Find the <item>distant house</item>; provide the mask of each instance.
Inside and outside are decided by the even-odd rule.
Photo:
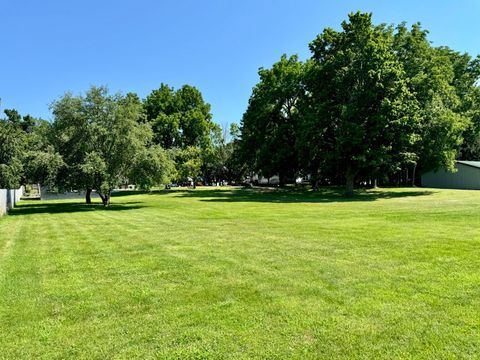
[[[453,173],[443,169],[426,173],[427,174],[422,175],[422,187],[457,189],[476,189],[480,190],[480,161],[456,161],[455,167],[457,171]]]
[[[279,183],[279,176],[275,175],[269,178],[266,178],[260,175],[256,174],[254,174],[251,178],[247,176],[247,182],[252,182],[253,184],[264,185],[278,185]]]

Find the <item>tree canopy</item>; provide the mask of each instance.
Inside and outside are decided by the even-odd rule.
[[[165,149],[175,148],[185,148],[189,146],[197,146],[205,148],[211,145],[210,136],[211,132],[217,125],[212,122],[212,116],[210,110],[210,105],[204,101],[201,92],[193,86],[185,85],[176,91],[171,87],[165,84],[161,84],[160,88],[151,92],[144,101],[144,105],[147,121],[151,123],[154,135],[154,141]]]
[[[251,170],[266,176],[294,173],[308,175],[314,183],[345,184],[347,193],[352,193],[354,183],[368,183],[379,178],[388,183],[398,183],[411,177],[413,182],[417,174],[443,167],[451,169],[457,156],[477,156],[480,142],[478,109],[479,91],[476,85],[480,74],[479,60],[444,47],[433,47],[427,38],[427,32],[416,23],[409,30],[404,23],[396,27],[372,24],[372,14],[358,12],[350,14],[348,20],[343,22],[339,31],[327,28],[310,43],[312,58],[303,64],[295,57],[284,56],[269,69],[259,69],[260,80],[253,90],[248,107],[242,120],[239,154]]]
[[[268,177],[278,174],[280,186],[293,181],[299,176],[309,178],[313,185],[344,185],[348,194],[353,192],[354,185],[397,184],[413,184],[421,173],[442,168],[453,170],[455,159],[479,160],[480,154],[480,58],[442,46],[436,48],[428,39],[428,32],[420,24],[374,25],[371,14],[358,12],[349,15],[338,30],[326,28],[309,44],[311,58],[301,62],[297,55],[284,55],[269,68],[259,68],[259,81],[254,87],[240,125],[232,124],[230,134],[213,121],[210,106],[196,87],[186,84],[177,90],[163,83],[143,100],[135,93],[111,95],[106,87],[92,87],[82,96],[68,93],[51,103],[52,123],[27,115],[23,116],[15,109],[5,109],[6,118],[0,121],[0,187],[18,187],[21,183],[38,182],[62,189],[85,190],[88,204],[92,190],[97,191],[105,205],[109,203],[112,190],[121,184],[134,183],[143,189],[174,181],[201,181],[205,184],[242,181],[246,173]]]
[[[16,120],[12,118],[6,110],[6,112],[8,119],[0,120],[0,188],[18,188],[21,183],[23,171],[24,170],[23,159],[25,148],[25,135]]]
[[[145,158],[162,155],[155,149],[148,155],[147,145],[152,141],[152,132],[149,124],[139,121],[142,117],[142,105],[137,96],[131,94],[123,95],[119,94],[110,95],[105,87],[93,87],[83,96],[74,96],[68,93],[52,104],[52,110],[54,117],[52,134],[54,143],[66,164],[60,181],[63,185],[78,189],[85,189],[88,195],[92,189],[96,189],[104,204],[108,206],[112,190],[127,179],[136,169],[135,176],[139,180],[142,174],[138,169],[140,164],[145,164]],[[151,180],[142,180],[141,184],[150,183]],[[155,173],[147,176],[160,175],[155,167]]]
[[[271,69],[259,69],[260,82],[255,86],[242,122],[242,149],[243,157],[250,167],[268,177],[278,174],[282,185],[288,176],[292,179],[297,170],[297,154],[295,148],[298,115],[297,110],[297,103],[303,92],[302,80],[303,72],[303,63],[299,61],[297,56],[288,57],[284,55]]]

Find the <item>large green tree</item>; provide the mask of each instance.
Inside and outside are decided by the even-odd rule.
[[[216,130],[212,143],[213,145],[211,149],[203,152],[203,173],[208,182],[214,182],[225,181],[232,182],[240,180],[244,173],[244,167],[242,162],[237,159],[238,155],[239,139],[240,130],[238,124],[232,123],[228,131],[227,128]]]
[[[295,147],[298,117],[297,102],[303,94],[302,78],[304,64],[298,60],[297,56],[288,57],[284,55],[271,69],[259,69],[260,82],[256,85],[250,98],[248,107],[243,117],[241,127],[242,132],[240,146],[240,155],[252,169],[267,177],[278,174],[282,186],[288,178],[293,178],[298,169],[297,162],[298,158]]]
[[[6,119],[0,121],[0,187],[17,188],[22,184],[33,183],[51,184],[55,181],[57,174],[63,163],[60,155],[54,151],[53,147],[49,145],[46,135],[50,126],[48,122],[40,119],[36,119],[29,115],[21,116],[17,110],[13,109],[7,109],[3,112],[7,115]]]
[[[363,171],[376,172],[383,168],[394,167],[401,159],[397,159],[404,147],[398,140],[398,135],[407,136],[415,125],[415,118],[412,109],[416,109],[416,103],[408,89],[406,76],[402,66],[391,50],[391,33],[382,26],[373,26],[370,14],[358,13],[348,15],[350,20],[342,22],[342,31],[327,29],[309,45],[312,52],[313,69],[308,80],[307,93],[310,105],[309,110],[313,112],[305,126],[312,127],[322,134],[320,141],[312,138],[312,146],[319,145],[319,149],[344,177],[348,194],[352,193],[356,177]],[[304,134],[314,134],[314,131],[303,131]]]
[[[191,179],[194,190],[196,188],[196,184],[201,173],[202,160],[202,156],[201,151],[199,147],[192,146],[188,146],[182,149],[176,149],[176,157],[175,157],[177,172],[180,177],[184,179]]]
[[[433,170],[443,167],[451,169],[458,154],[458,149],[463,140],[462,136],[465,129],[469,127],[470,121],[468,111],[471,106],[468,103],[478,75],[478,70],[468,55],[462,55],[444,47],[436,48],[432,46],[427,37],[428,33],[417,22],[409,30],[405,24],[400,24],[396,30],[392,47],[395,55],[401,63],[408,78],[408,87],[418,103],[417,116],[419,125],[417,131],[418,140],[412,150],[416,155],[416,160],[412,162],[413,170],[418,166],[422,172]]]
[[[32,118],[33,122],[26,134],[27,139],[24,160],[24,184],[34,183],[38,183],[52,187],[57,183],[58,175],[61,170],[65,165],[61,155],[55,149],[51,142],[50,134],[52,127],[50,123],[45,120]]]
[[[204,101],[203,97],[200,91],[194,87],[186,84],[176,91],[172,88],[162,83],[160,88],[151,92],[144,101],[144,105],[147,121],[151,123],[154,134],[154,141],[165,149],[174,148],[184,148],[190,146],[196,146],[205,148],[211,145],[210,137],[212,129],[216,126],[212,121],[210,105]]]
[[[23,163],[26,141],[25,134],[19,125],[20,123],[17,118],[12,118],[12,114],[7,111],[6,112],[8,118],[0,120],[0,188],[14,189],[19,187],[21,184],[24,168]]]
[[[124,181],[138,165],[135,160],[145,161],[145,151],[152,138],[152,132],[149,124],[141,121],[143,111],[142,105],[137,96],[133,94],[121,95],[110,95],[105,87],[93,87],[83,96],[74,96],[70,94],[66,94],[52,104],[52,111],[54,116],[53,129],[53,142],[66,164],[60,183],[66,186],[86,190],[88,203],[91,190],[96,189],[106,207],[109,203],[112,190]]]
[[[196,182],[196,177],[203,173],[204,182],[211,174],[210,165],[215,155],[215,146],[214,141],[219,130],[219,126],[212,121],[212,116],[209,104],[205,102],[201,93],[197,88],[186,84],[177,90],[165,84],[161,84],[160,88],[151,92],[143,103],[147,121],[152,126],[154,137],[154,142],[167,150],[172,149],[171,153],[176,162],[177,176],[183,176],[194,177]]]

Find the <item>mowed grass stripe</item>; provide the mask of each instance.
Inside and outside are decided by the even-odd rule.
[[[0,340],[0,349],[6,358],[320,358],[475,358],[480,346],[479,284],[480,250],[479,193],[472,191],[446,191],[422,189],[388,189],[365,192],[352,199],[345,199],[333,188],[317,193],[296,190],[266,191],[212,188],[116,196],[110,209],[67,202],[37,203],[37,209],[26,203],[0,222],[0,226],[21,224],[21,231],[7,233],[15,245],[0,270],[0,329],[4,335]]]

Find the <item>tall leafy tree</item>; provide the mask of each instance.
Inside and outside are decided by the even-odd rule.
[[[142,104],[134,94],[120,95],[110,95],[105,87],[93,87],[83,96],[74,96],[68,93],[51,105],[54,117],[53,128],[54,141],[67,166],[61,180],[64,185],[87,190],[87,203],[91,189],[96,189],[106,207],[109,203],[112,190],[126,179],[135,165],[135,159],[144,159],[140,154],[144,152],[152,137],[152,132],[149,124],[139,121],[142,117]]]
[[[260,172],[265,176],[270,177],[275,174],[279,175],[281,185],[285,184],[288,177],[293,177],[298,168],[297,163],[298,157],[295,148],[297,125],[297,103],[303,92],[302,80],[304,64],[298,60],[296,55],[289,57],[285,55],[270,69],[259,69],[260,81],[255,87],[242,121],[241,155],[253,170]]]
[[[201,151],[199,147],[192,146],[188,146],[182,149],[177,149],[175,158],[176,162],[177,172],[179,176],[185,179],[190,178],[193,184],[193,188],[195,189],[198,176],[200,176],[201,172],[202,160],[202,156]]]
[[[467,112],[470,122],[467,127],[463,133],[463,141],[462,145],[460,149],[459,159],[464,160],[480,160],[480,89],[475,87],[471,92],[469,96],[471,100],[471,105]]]
[[[65,165],[62,156],[56,151],[54,146],[50,142],[50,138],[51,124],[45,120],[32,118],[34,125],[29,127],[27,131],[27,141],[24,162],[25,171],[24,176],[24,183],[38,183],[52,187],[57,183],[58,174]]]
[[[210,140],[211,131],[217,126],[212,121],[210,105],[204,101],[203,97],[200,91],[194,87],[186,84],[176,91],[172,88],[162,83],[160,88],[151,92],[144,101],[144,107],[148,122],[151,123],[154,134],[154,141],[165,149],[174,148],[184,148],[190,146],[197,146],[205,148],[211,145]]]
[[[175,176],[175,164],[169,150],[165,150],[158,145],[152,145],[154,146],[144,148],[136,153],[135,157],[132,161],[132,166],[128,175],[128,179],[142,189],[147,190],[154,186],[156,186],[169,183],[171,179]]]
[[[20,187],[23,175],[24,167],[23,163],[26,140],[25,134],[20,125],[21,117],[16,117],[17,112],[12,113],[8,110],[6,110],[7,119],[0,120],[0,188],[14,189]]]
[[[203,173],[208,181],[206,182],[217,182],[222,180],[226,180],[230,182],[240,180],[244,172],[244,164],[238,161],[237,153],[239,141],[240,131],[237,123],[232,123],[228,132],[226,128],[216,130],[212,141],[213,145],[212,148],[207,151],[203,152]]]
[[[381,26],[373,26],[370,14],[357,13],[349,15],[349,21],[342,22],[342,31],[327,29],[310,44],[314,69],[310,74],[309,85],[307,89],[314,118],[310,117],[308,124],[324,134],[320,140],[320,146],[326,146],[322,150],[331,164],[334,163],[340,173],[344,175],[347,193],[352,194],[356,177],[363,171],[374,171],[386,167],[394,166],[401,148],[396,147],[398,134],[408,134],[414,120],[411,110],[416,105],[408,88],[405,74],[401,65],[391,50],[391,33]]]
[[[465,130],[462,135],[463,139],[458,158],[464,160],[476,160],[480,159],[480,88],[477,86],[480,79],[480,56],[473,58],[467,53],[460,53],[452,50],[446,47],[442,47],[441,50],[445,55],[449,57],[453,67],[453,85],[460,104],[454,109],[461,113],[464,118],[467,118],[468,122]]]
[[[54,182],[56,178],[57,174],[63,163],[60,155],[54,151],[53,147],[49,145],[46,135],[50,125],[44,120],[36,119],[29,115],[21,116],[17,110],[13,109],[5,109],[6,119],[0,121],[0,187],[18,188],[22,184],[30,183],[32,182],[45,184]]]
[[[421,28],[420,24],[414,24],[409,30],[403,22],[397,28],[394,36],[393,49],[395,54],[402,65],[409,80],[408,85],[410,91],[414,96],[418,104],[417,115],[419,124],[417,132],[418,141],[413,148],[416,158],[412,163],[414,169],[418,166],[421,172],[438,169],[442,167],[453,168],[454,161],[457,156],[459,147],[463,140],[462,135],[464,131],[469,125],[466,100],[478,75],[477,71],[473,69],[471,59],[454,52],[447,48],[434,48],[427,38],[428,32]]]
[[[197,178],[203,172],[204,181],[211,176],[210,166],[215,156],[215,141],[216,135],[220,130],[219,126],[213,122],[209,103],[205,102],[201,93],[197,88],[186,84],[177,90],[162,83],[160,88],[153,91],[148,95],[143,104],[147,120],[151,124],[154,135],[154,142],[165,149],[171,149],[177,162],[185,161],[184,164],[177,163],[177,175]],[[197,173],[197,166],[201,167]]]

